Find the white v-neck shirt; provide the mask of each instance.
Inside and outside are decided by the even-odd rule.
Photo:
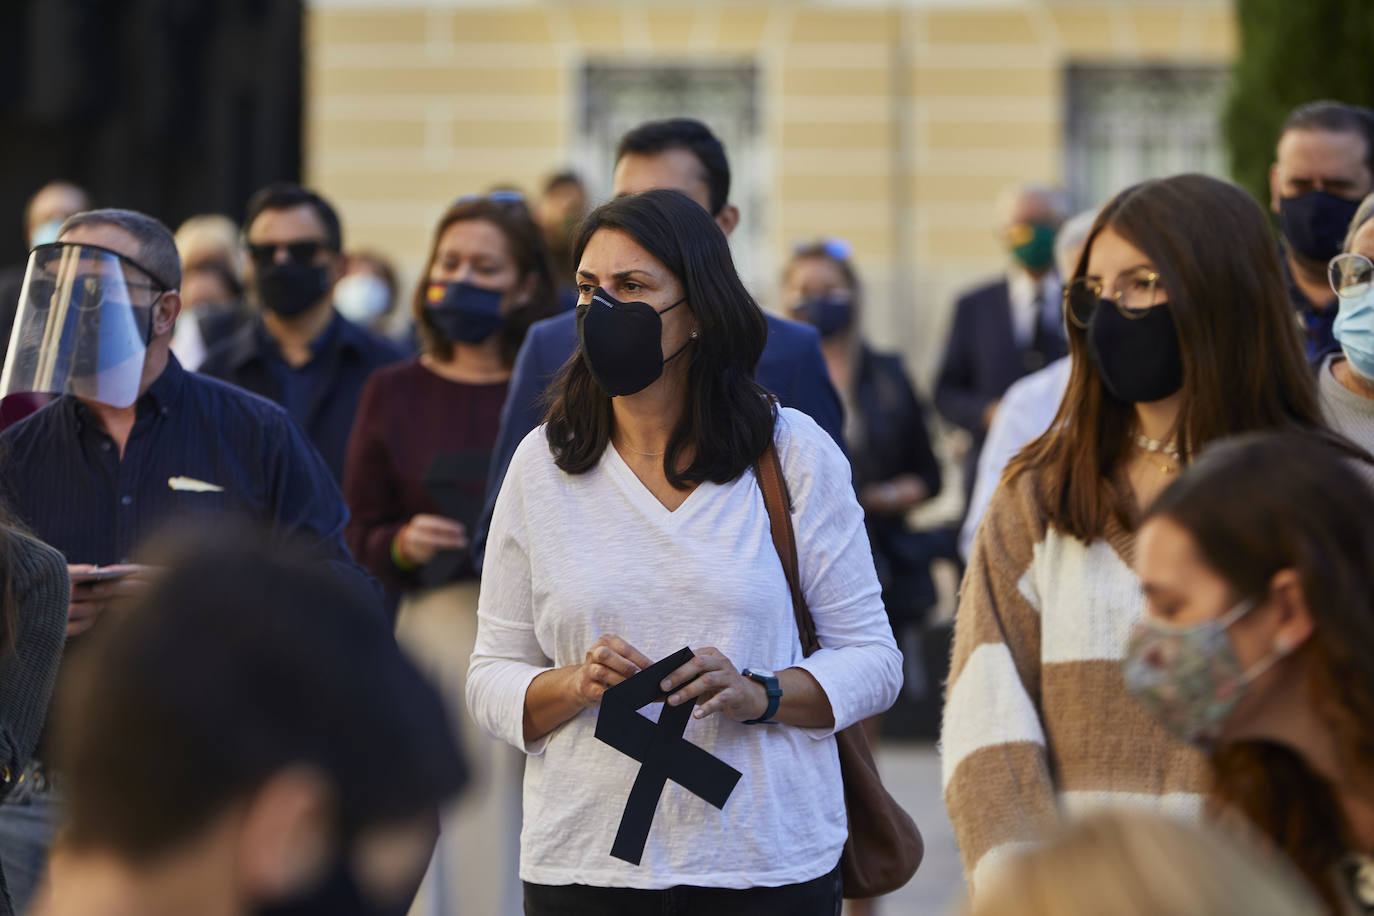
[[[717,648],[740,669],[806,668],[817,680],[833,706],[836,731],[890,707],[901,685],[901,660],[887,619],[847,461],[829,436],[803,413],[782,407],[774,433],[792,499],[803,590],[815,619],[822,650],[803,660],[785,575],[771,538],[767,511],[752,470],[726,485],[702,483],[675,512],[661,505],[611,446],[592,470],[575,476],[556,468],[541,426],[524,439],[514,456],[495,507],[483,570],[477,639],[467,681],[467,702],[476,721],[491,734],[527,752],[520,875],[527,882],[660,889],[682,884],[731,888],[784,885],[812,880],[834,869],[848,833],[834,731],[738,723],[718,714],[688,723],[684,737],[743,773],[722,811],[670,781],[662,793],[639,867],[609,855],[639,763],[594,738],[597,709],[587,709],[537,742],[523,741],[524,698],[531,680],[548,669],[582,663],[591,644],[604,633],[620,636],[655,661],[687,646]],[[656,721],[661,704],[640,711]]]

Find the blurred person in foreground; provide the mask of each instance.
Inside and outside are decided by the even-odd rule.
[[[1069,386],[1051,428],[1014,458],[979,527],[960,595],[942,731],[942,775],[945,799],[974,892],[1016,847],[1092,807],[1132,805],[1189,817],[1200,817],[1210,780],[1204,755],[1169,733],[1127,694],[1120,672],[1126,634],[1146,609],[1131,563],[1142,513],[1207,443],[1238,433],[1263,429],[1331,436],[1321,416],[1315,384],[1283,286],[1268,220],[1253,198],[1232,184],[1199,175],[1182,175],[1140,183],[1121,192],[1099,213],[1064,297],[1072,360]]]
[[[107,209],[78,214],[66,221],[57,242],[37,247],[31,255],[16,341],[0,377],[0,392],[43,391],[61,395],[52,403],[0,434],[0,493],[19,522],[66,557],[72,582],[66,654],[79,653],[84,637],[110,611],[136,596],[158,573],[144,555],[144,542],[170,527],[250,519],[276,542],[292,539],[311,544],[318,561],[362,596],[378,598],[373,579],[352,561],[342,538],[348,510],[317,452],[279,407],[224,383],[184,370],[168,346],[180,308],[181,267],[171,232],[156,219],[134,211]],[[28,788],[0,805],[0,855],[16,904],[21,908],[43,873],[52,827],[61,809],[61,793],[42,746],[24,772]]]
[[[1043,844],[1016,856],[964,913],[969,916],[1253,916],[1318,916],[1324,912],[1284,862],[1241,839],[1214,830],[1139,811],[1100,812],[1055,832]]]
[[[246,206],[245,234],[249,257],[245,279],[251,300],[263,309],[252,322],[209,353],[200,372],[234,384],[281,405],[307,434],[337,481],[342,481],[347,444],[363,385],[374,370],[403,358],[400,348],[345,319],[335,308],[330,294],[344,267],[342,227],[335,207],[315,192],[292,184],[273,184],[255,193]]]
[[[104,631],[76,666],[56,722],[69,807],[37,912],[50,916],[102,913],[135,916],[364,916],[405,913],[434,842],[434,809],[461,787],[465,773],[439,697],[397,648],[384,623],[359,596],[289,545],[269,547],[254,532],[232,528],[194,537],[170,562],[165,575]]]
[[[463,687],[476,636],[478,580],[467,546],[482,505],[485,483],[515,355],[532,321],[556,313],[555,294],[541,234],[523,201],[494,194],[459,198],[443,215],[435,229],[426,267],[413,296],[412,313],[425,347],[419,358],[377,371],[364,387],[348,453],[344,489],[352,514],[346,533],[353,554],[402,599],[396,634],[440,683],[473,764],[473,789],[446,818],[436,866],[444,873],[429,882],[434,892],[452,891],[441,907],[447,911],[459,904],[492,916],[519,911],[518,855],[520,754],[480,732],[467,713]]]
[[[1054,240],[1067,214],[1065,196],[1061,190],[1036,183],[1027,183],[1005,190],[997,203],[1000,224],[997,233],[1011,260],[1003,277],[965,293],[958,299],[936,379],[934,397],[937,408],[947,420],[969,432],[973,443],[964,463],[966,500],[973,487],[979,453],[1006,389],[1016,380],[1047,365],[1068,353],[1060,304],[1063,283],[1054,265]]]
[[[1342,253],[1333,258],[1329,266],[1329,283],[1338,298],[1338,313],[1332,326],[1339,349],[1323,357],[1319,366],[1319,391],[1324,413],[1332,426],[1368,451],[1374,452],[1374,193],[1361,203],[1350,225]]]
[[[959,536],[959,553],[967,563],[977,528],[1007,464],[1023,447],[1044,433],[1054,419],[1069,380],[1071,361],[1066,354],[1047,366],[1020,379],[1008,388],[1001,401],[1006,410],[999,409],[994,417],[979,455],[975,480]],[[1060,277],[1072,277],[1096,215],[1096,210],[1081,212],[1065,222],[1055,238],[1055,260]]]
[[[1148,615],[1134,630],[1124,668],[1125,683],[1173,734],[1209,753],[1213,775],[1213,812],[1224,818],[1239,812],[1296,864],[1333,913],[1367,913],[1374,909],[1374,776],[1369,765],[1374,733],[1374,497],[1367,472],[1370,459],[1352,460],[1353,450],[1304,437],[1267,434],[1240,437],[1214,445],[1153,504],[1141,528],[1134,562],[1147,597]]]
[[[1374,111],[1335,101],[1324,100],[1306,103],[1295,108],[1283,123],[1269,175],[1270,209],[1277,217],[1282,239],[1282,264],[1290,300],[1305,325],[1307,356],[1313,362],[1338,349],[1332,333],[1337,313],[1337,301],[1328,285],[1327,262],[1338,253],[1360,201],[1374,189]]]
[[[762,916],[836,916],[841,904],[840,854],[849,830],[834,733],[890,707],[900,686],[901,659],[887,621],[848,464],[835,441],[800,410],[777,406],[752,376],[768,329],[762,312],[738,279],[725,238],[706,210],[680,192],[660,188],[615,199],[592,212],[578,234],[580,354],[560,374],[546,424],[521,442],[497,503],[480,595],[477,642],[467,680],[468,707],[483,729],[527,754],[520,867],[527,914],[684,912]],[[739,784],[719,774],[727,798],[707,804],[711,789],[652,791],[653,780],[635,758],[597,737],[625,722],[648,721],[606,691],[666,659],[642,687],[646,706],[661,697],[660,726],[707,756],[654,737],[644,756],[646,768],[680,764],[705,777],[731,767]],[[792,497],[799,579],[822,648],[806,657],[755,466],[776,460]],[[646,828],[636,851],[622,852],[622,808]],[[672,657],[690,645],[691,658],[680,665]]]
[[[883,602],[895,635],[904,646],[903,637],[919,637],[919,626],[936,597],[929,564],[943,549],[940,535],[909,530],[905,516],[940,492],[942,477],[925,422],[925,409],[898,355],[876,352],[860,333],[863,305],[862,289],[846,243],[833,239],[798,245],[782,273],[782,298],[788,316],[817,328],[830,378],[845,404],[846,440],[856,487],[883,592]],[[867,723],[871,739],[876,739],[878,719]],[[925,684],[906,685],[917,696],[925,690]]]
[[[202,214],[188,218],[176,230],[175,239],[183,270],[181,291],[183,306],[172,340],[172,351],[187,370],[196,371],[209,351],[236,332],[251,319],[244,299],[243,274],[245,256],[239,228],[229,217],[219,214]]]
[[[9,520],[0,515],[0,798],[29,791],[30,785],[21,777],[38,743],[52,693],[63,647],[70,589],[66,565],[59,552],[22,532]],[[7,916],[15,912],[3,872],[0,868],[0,914]]]
[[[642,123],[620,138],[613,178],[613,193],[617,197],[658,188],[676,190],[700,204],[727,239],[740,221],[739,209],[729,201],[731,174],[724,146],[705,124],[687,117]],[[546,393],[553,379],[579,348],[576,313],[570,311],[533,325],[516,359],[489,477],[483,513],[473,540],[476,562],[482,565],[488,525],[507,469],[519,442],[543,421],[547,406]],[[825,367],[816,331],[809,326],[765,313],[768,337],[754,373],[759,383],[786,405],[807,413],[843,448],[843,410]]]

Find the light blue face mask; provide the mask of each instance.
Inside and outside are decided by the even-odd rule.
[[[30,247],[36,247],[40,245],[53,243],[57,241],[60,229],[64,222],[63,218],[47,221],[34,229],[30,242]]]
[[[1334,335],[1339,342],[1351,368],[1364,379],[1374,381],[1374,283],[1369,283],[1359,296],[1339,299],[1339,310],[1334,325]]]

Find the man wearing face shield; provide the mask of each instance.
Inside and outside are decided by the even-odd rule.
[[[246,518],[276,538],[307,541],[322,564],[372,602],[380,601],[374,580],[354,563],[341,538],[348,512],[328,470],[297,426],[278,407],[227,385],[186,372],[170,352],[170,340],[179,311],[181,268],[171,233],[155,219],[129,210],[96,210],[69,218],[55,243],[38,246],[31,255],[9,355],[0,378],[0,393],[45,392],[61,395],[51,404],[0,434],[0,498],[33,533],[65,554],[73,581],[66,652],[81,652],[82,634],[96,625],[104,613],[139,593],[158,573],[142,562],[142,545],[154,534],[174,527]],[[0,854],[18,912],[41,877],[60,801],[42,744],[18,788],[0,807]]]
[[[336,309],[330,294],[344,267],[341,224],[333,207],[315,192],[290,184],[271,184],[250,198],[244,223],[249,258],[244,275],[249,294],[262,308],[260,316],[209,353],[199,371],[232,383],[281,405],[303,427],[337,481],[342,481],[348,441],[364,383],[374,370],[404,357],[396,345],[345,319]]]
[[[1363,197],[1374,189],[1374,111],[1334,101],[1314,101],[1297,107],[1286,119],[1278,141],[1275,160],[1270,169],[1271,210],[1277,216],[1283,242],[1283,263],[1288,279],[1290,297],[1307,330],[1307,353],[1313,363],[1340,349],[1332,330],[1338,312],[1337,299],[1328,283],[1327,263],[1341,251],[1347,229]]]

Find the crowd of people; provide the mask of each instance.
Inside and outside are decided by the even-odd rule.
[[[1374,913],[1374,788],[1363,769],[1374,691],[1374,239],[1374,113],[1335,101],[1296,108],[1277,137],[1269,213],[1235,184],[1194,174],[1146,180],[1075,216],[1058,188],[1026,182],[997,204],[1007,273],[958,298],[928,407],[900,355],[875,349],[864,329],[865,285],[842,238],[798,239],[783,267],[777,313],[764,311],[736,273],[729,236],[739,221],[725,149],[706,124],[680,117],[636,126],[617,147],[610,200],[592,209],[577,174],[555,173],[535,201],[506,186],[463,193],[441,212],[413,291],[377,252],[347,248],[344,218],[321,193],[293,184],[270,184],[247,201],[242,226],[221,215],[192,216],[174,233],[150,214],[104,206],[67,181],[41,188],[25,213],[28,261],[0,274],[0,317],[9,322],[0,396],[0,913],[126,913],[837,914],[858,891],[851,740],[872,741],[899,692],[943,689],[942,784],[976,914]],[[915,684],[903,656],[936,603],[935,561],[962,565],[948,684]],[[967,506],[956,526],[919,530],[910,518],[956,479]],[[942,423],[968,431],[962,475],[941,461]]]

